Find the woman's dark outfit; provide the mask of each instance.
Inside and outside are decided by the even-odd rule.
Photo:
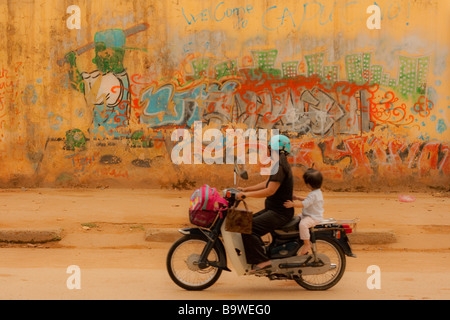
[[[272,181],[281,183],[275,194],[266,198],[265,203],[265,209],[257,213],[253,216],[252,227],[252,234],[243,234],[242,237],[246,255],[247,263],[252,264],[258,264],[269,260],[265,252],[263,243],[260,237],[270,232],[287,224],[292,218],[294,214],[294,208],[288,208],[284,207],[284,202],[293,198],[293,174],[285,156],[280,156],[280,165],[277,172],[271,175],[266,186]]]

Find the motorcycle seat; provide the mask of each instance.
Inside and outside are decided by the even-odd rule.
[[[299,224],[301,219],[300,216],[295,216],[291,219],[292,220],[280,228],[278,228],[274,231],[279,235],[284,235],[296,232],[298,232],[299,228]],[[317,224],[318,225],[325,225],[330,224],[337,223],[336,219],[330,218],[328,219],[324,219]]]

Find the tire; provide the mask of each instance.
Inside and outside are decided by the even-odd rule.
[[[314,275],[302,275],[294,280],[302,287],[308,290],[317,291],[322,291],[330,289],[338,283],[344,274],[346,265],[346,258],[342,248],[331,239],[329,238],[317,236],[316,241],[316,247],[317,253],[326,254],[330,259],[331,264],[335,265],[335,268],[331,269],[324,274]]]
[[[218,280],[222,273],[222,269],[210,266],[206,268],[202,269],[196,264],[202,252],[208,241],[204,236],[196,234],[190,234],[184,236],[175,242],[169,250],[166,262],[166,266],[171,279],[179,286],[184,289],[192,291],[198,291],[203,290],[211,286]],[[215,245],[208,256],[208,261],[213,261],[219,264],[224,258],[225,253]]]

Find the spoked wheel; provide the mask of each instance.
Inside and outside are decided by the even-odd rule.
[[[206,238],[200,235],[194,235],[190,234],[183,237],[175,242],[169,251],[167,258],[166,264],[168,272],[172,280],[179,286],[187,290],[202,290],[207,288],[214,284],[219,278],[223,270],[209,265],[204,268],[201,268],[198,263],[202,252],[208,241]],[[211,251],[207,260],[209,262],[213,262],[217,265],[224,254],[215,246]]]
[[[324,273],[316,275],[302,275],[295,280],[298,284],[306,289],[318,291],[321,290],[326,290],[337,284],[342,277],[344,273],[346,265],[346,258],[342,249],[330,239],[317,237],[316,242],[316,252],[319,254],[325,254],[330,260],[330,269]]]

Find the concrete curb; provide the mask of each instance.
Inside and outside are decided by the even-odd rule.
[[[57,241],[61,240],[62,229],[52,229],[50,230],[46,229],[36,230],[6,229],[0,229],[0,242],[15,243],[43,243],[48,242]]]
[[[366,244],[371,245],[396,243],[396,237],[393,231],[389,230],[384,231],[382,230],[373,231],[367,230],[369,231],[359,231],[348,234],[351,244]],[[159,242],[174,242],[182,236],[177,230],[179,229],[165,228],[146,229],[145,238],[146,241]]]
[[[168,228],[153,228],[151,229],[147,229],[145,233],[145,241],[156,242],[174,242],[182,236],[183,235],[177,231],[180,229]]]
[[[378,231],[372,231],[366,230],[368,231],[357,231],[348,235],[351,244],[366,244],[371,245],[386,244],[395,243],[397,240],[394,232],[390,230],[384,231],[376,230]]]

